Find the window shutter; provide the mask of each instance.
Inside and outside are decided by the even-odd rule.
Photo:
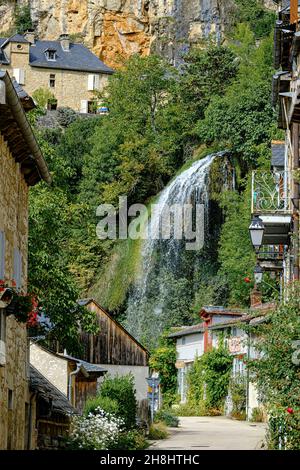
[[[25,83],[25,71],[22,69],[16,68],[14,69],[13,70],[13,75],[15,79],[20,85],[24,85]]]
[[[94,75],[94,89],[98,90],[100,87],[100,79],[99,75]]]
[[[81,113],[86,113],[84,114],[88,113],[88,100],[81,100]]]
[[[19,69],[19,84],[21,85],[25,85],[25,73],[24,69]]]
[[[93,91],[95,89],[94,84],[95,86],[94,82],[94,79],[95,75],[93,74],[89,74],[88,77],[88,91]]]
[[[22,280],[22,262],[20,250],[17,248],[15,248],[14,251],[14,275],[13,277],[16,283],[17,290],[21,288]]]
[[[4,279],[5,275],[5,235],[3,231],[0,231],[0,279]]]

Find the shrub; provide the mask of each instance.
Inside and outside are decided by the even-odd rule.
[[[197,409],[199,405],[201,410],[204,406],[203,412],[209,415],[211,410],[214,415],[223,411],[224,400],[227,394],[232,366],[232,357],[220,341],[220,347],[209,350],[200,357],[196,359],[188,374],[189,391],[188,392],[188,403],[194,405]]]
[[[265,414],[263,408],[259,407],[254,407],[251,414],[251,421],[254,422],[264,422],[265,420]]]
[[[73,419],[71,431],[68,443],[68,447],[72,449],[91,450],[106,450],[113,446],[117,442],[124,424],[121,419],[106,413],[98,407],[95,414],[91,413],[87,416],[76,417]]]
[[[246,380],[244,376],[231,377],[229,389],[233,405],[231,416],[237,419],[242,420],[246,420]]]
[[[137,405],[135,393],[134,382],[134,378],[131,374],[124,376],[117,376],[113,378],[108,376],[105,379],[101,386],[99,394],[101,398],[106,397],[111,400],[117,401],[118,406],[118,416],[123,419],[125,428],[129,429],[133,428],[136,424],[136,417]]]
[[[43,109],[46,108],[48,103],[50,102],[54,102],[56,99],[54,95],[51,91],[46,88],[40,87],[33,92],[32,96],[35,101],[39,107]]]
[[[169,436],[168,435],[167,429],[165,424],[161,422],[157,422],[159,423],[153,423],[150,427],[148,436],[150,440],[158,440],[165,439]]]
[[[170,409],[161,409],[155,413],[155,416],[154,421],[157,422],[163,422],[166,426],[173,427],[178,427],[179,423],[179,419],[176,415],[174,410]]]
[[[77,115],[75,111],[72,109],[68,107],[59,107],[57,110],[57,119],[59,124],[63,127],[67,127],[77,119]]]
[[[113,450],[142,450],[147,449],[149,444],[147,440],[143,434],[136,430],[129,430],[131,431],[124,432],[119,434],[117,442],[113,443],[110,449]]]
[[[95,414],[98,408],[102,409],[105,413],[112,415],[118,416],[119,414],[119,406],[117,401],[112,399],[108,397],[96,396],[98,397],[89,398],[86,403],[85,406],[84,411],[84,415],[87,416],[90,414]]]
[[[15,15],[15,22],[16,32],[20,34],[23,34],[28,30],[32,29],[33,27],[31,16],[30,7],[29,5],[25,5],[23,6],[17,6],[16,5],[14,17]]]

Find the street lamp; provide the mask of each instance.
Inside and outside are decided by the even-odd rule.
[[[249,227],[249,230],[252,244],[254,248],[256,253],[258,254],[260,247],[261,247],[265,228],[262,219],[258,216],[254,216]]]
[[[262,267],[258,264],[257,264],[254,269],[254,273],[255,285],[261,284],[263,275],[263,271]]]

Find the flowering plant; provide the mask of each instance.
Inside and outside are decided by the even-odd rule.
[[[86,450],[107,450],[117,443],[120,434],[124,426],[124,422],[122,419],[115,416],[104,411],[99,407],[94,410],[94,412],[84,416],[80,416],[73,419],[70,437],[70,444],[72,448]]]
[[[6,307],[6,311],[8,315],[14,315],[17,321],[24,323],[26,323],[27,327],[33,327],[37,326],[38,322],[38,300],[36,296],[32,294],[24,294],[19,292],[16,288],[16,284],[14,280],[12,280],[11,285],[0,279],[0,293],[9,288],[12,293],[12,299],[10,304]]]

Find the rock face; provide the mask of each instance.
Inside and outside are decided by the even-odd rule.
[[[180,61],[181,54],[187,49],[188,45],[212,34],[219,40],[230,19],[231,13],[234,6],[234,0],[59,0],[30,0],[31,15],[40,39],[56,39],[63,32],[73,35],[76,39],[81,40],[109,65],[113,67],[118,67],[124,59],[135,53],[146,55],[152,50],[162,54],[168,58],[174,63]],[[0,31],[4,31],[12,23],[14,4],[26,5],[29,0],[3,0],[0,5]]]

